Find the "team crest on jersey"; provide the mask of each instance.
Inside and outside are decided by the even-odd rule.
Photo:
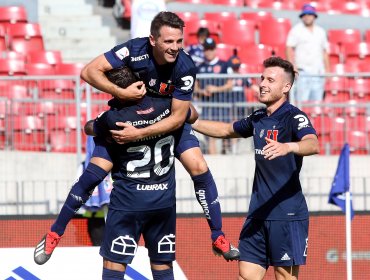
[[[149,86],[153,87],[156,83],[156,79],[154,79],[152,78],[149,82]]]
[[[118,58],[122,60],[123,59],[128,56],[129,56],[129,51],[127,47],[124,47],[120,49],[115,52],[115,53],[118,57]]]
[[[173,91],[174,93],[175,87],[175,86],[170,84],[161,82],[159,90],[159,93],[162,95],[172,95]]]
[[[216,74],[220,73],[221,71],[221,66],[219,65],[215,65],[213,68],[213,72]]]
[[[262,138],[264,134],[265,130],[266,129],[262,129],[260,132],[259,137]]]

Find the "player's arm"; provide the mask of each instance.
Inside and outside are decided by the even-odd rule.
[[[231,91],[233,87],[233,83],[232,79],[227,79],[227,80],[223,85],[219,86],[211,85],[207,85],[205,91],[209,94],[217,93],[222,92],[226,92]]]
[[[233,123],[229,123],[214,121],[204,120],[200,120],[198,119],[192,126],[193,129],[198,132],[211,137],[220,138],[233,138],[240,137],[240,135],[234,131]]]
[[[151,125],[144,128],[136,128],[130,124],[121,122],[117,122],[116,125],[123,128],[123,130],[111,130],[112,137],[117,143],[122,144],[130,142],[147,137],[162,134],[168,133],[177,129],[181,127],[185,121],[189,111],[190,101],[175,99],[174,97],[172,100],[171,113],[168,117],[156,123]]]
[[[87,121],[84,127],[84,131],[86,135],[92,136],[96,136],[95,132],[94,134],[94,128],[93,130],[94,124],[94,120],[90,120],[88,121]]]
[[[97,57],[90,62],[82,69],[81,74],[81,78],[95,88],[104,92],[108,93],[117,98],[124,100],[136,100],[140,99],[145,95],[146,91],[145,85],[141,80],[124,89],[120,87],[109,81],[104,73],[105,72],[112,69],[112,66],[103,53]]]

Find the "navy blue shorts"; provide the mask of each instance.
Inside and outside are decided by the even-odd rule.
[[[130,264],[136,253],[141,234],[145,242],[145,246],[148,250],[149,257],[152,262],[169,263],[175,260],[175,245],[176,223],[176,206],[173,207],[155,210],[134,212],[119,210],[109,209],[104,234],[103,241],[100,250],[100,255],[104,258],[112,262]]]
[[[199,141],[195,135],[190,124],[189,123],[185,123],[183,127],[183,130],[180,132],[181,134],[176,143],[175,151],[175,155],[178,159],[182,153],[187,150],[196,147],[200,147]],[[106,142],[98,137],[94,137],[94,141],[95,145],[92,155],[92,157],[98,157],[103,158],[111,162],[112,162],[112,160],[106,147]]]
[[[175,155],[178,159],[182,153],[187,150],[191,148],[198,147],[200,147],[199,142],[199,141],[195,135],[190,124],[189,123],[185,123],[180,137],[178,143],[176,143],[175,151]]]
[[[253,219],[246,219],[239,237],[240,260],[253,263],[258,264],[267,269],[270,266],[283,266],[304,265],[306,262],[308,238],[308,231],[309,223],[308,219],[296,221],[268,221]]]

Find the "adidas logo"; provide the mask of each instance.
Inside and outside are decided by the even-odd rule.
[[[288,254],[286,252],[281,259],[282,260],[287,261],[285,260],[290,260],[290,258]]]

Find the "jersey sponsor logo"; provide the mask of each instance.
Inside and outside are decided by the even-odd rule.
[[[130,122],[132,121],[127,121],[126,123],[130,125],[135,126],[150,125],[160,121],[161,120],[166,117],[166,116],[170,114],[170,109],[166,109],[165,111],[160,114],[155,118],[150,120],[141,120]]]
[[[280,131],[277,130],[268,130],[267,133],[267,138],[271,139],[275,141],[277,141],[278,132]]]
[[[128,56],[129,56],[129,51],[127,47],[124,47],[120,49],[115,52],[115,53],[118,57],[118,58],[122,60],[123,59]]]
[[[159,90],[159,93],[162,95],[172,95],[173,91],[174,93],[175,87],[175,86],[168,83],[165,83],[161,82]]]
[[[305,115],[301,114],[294,116],[294,119],[298,119],[299,123],[298,124],[298,130],[300,130],[304,128],[310,127],[308,119]]]
[[[187,91],[191,89],[194,83],[194,77],[192,76],[184,76],[186,77],[182,77],[181,79],[184,83],[184,84],[181,88],[182,90],[186,90]]]
[[[132,62],[144,60],[145,59],[149,59],[149,55],[147,54],[146,54],[139,56],[135,57],[131,57],[131,60]]]
[[[168,189],[168,183],[163,183],[159,184],[146,185],[142,184],[137,184],[137,190],[145,191],[149,191],[166,190]]]
[[[140,110],[135,112],[139,115],[143,115],[148,114],[152,112],[154,112],[154,108],[152,106],[151,108],[144,110]]]
[[[207,219],[211,220],[209,208],[208,204],[205,197],[205,190],[200,190],[196,192],[196,195],[200,204],[202,207],[205,215]]]

